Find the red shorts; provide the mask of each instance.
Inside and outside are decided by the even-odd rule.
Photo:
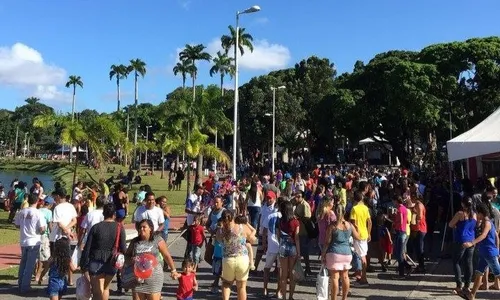
[[[390,243],[389,238],[384,236],[380,238],[380,246],[382,251],[388,254],[392,254],[393,250],[393,245]]]

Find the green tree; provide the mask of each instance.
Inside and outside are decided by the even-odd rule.
[[[67,89],[71,87],[73,89],[72,96],[72,118],[74,118],[75,108],[76,88],[78,86],[81,88],[83,88],[83,82],[80,76],[72,75],[70,75],[68,80],[65,85]]]
[[[185,49],[179,53],[179,59],[182,61],[189,61],[192,63],[192,67],[190,68],[192,80],[192,91],[193,101],[191,104],[195,102],[196,92],[196,87],[195,83],[197,76],[197,71],[196,62],[201,60],[210,61],[212,56],[208,53],[204,51],[206,47],[203,44],[193,45],[186,44]],[[188,164],[187,176],[188,194],[190,187],[190,176],[189,159]],[[188,121],[188,134],[190,133],[190,126]],[[191,138],[187,135],[187,142]],[[202,166],[197,165],[197,168],[202,168]]]
[[[38,128],[45,128],[57,126],[62,128],[60,137],[64,144],[71,145],[75,145],[77,149],[86,144],[93,158],[100,164],[109,159],[107,148],[110,145],[115,145],[121,139],[122,135],[116,123],[110,117],[100,115],[96,117],[87,119],[84,121],[78,119],[74,120],[66,115],[46,114],[35,117],[33,125]],[[77,169],[79,158],[77,154],[74,161],[73,186],[77,179]]]
[[[253,38],[251,34],[247,33],[245,28],[239,27],[238,46],[241,55],[243,55],[246,47],[252,52],[254,51],[253,42]],[[229,35],[223,35],[221,38],[221,45],[224,50],[226,55],[228,54],[230,49],[235,46],[236,42],[236,31],[233,26],[229,25],[228,28],[230,32]],[[236,49],[234,49],[234,58],[236,55]]]
[[[117,112],[120,111],[120,101],[121,103],[120,94],[120,80],[125,79],[126,79],[130,71],[130,69],[126,66],[122,64],[118,65],[117,65],[112,64],[110,68],[109,77],[111,81],[114,77],[116,79],[117,93]]]
[[[193,69],[193,64],[190,60],[186,59],[182,60],[175,65],[173,69],[173,72],[176,77],[179,74],[181,74],[182,80],[182,88],[185,89],[185,85],[187,77],[188,74],[192,74],[196,71],[194,70]]]

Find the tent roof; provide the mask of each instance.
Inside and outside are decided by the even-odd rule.
[[[492,153],[500,152],[500,107],[497,110],[480,123],[473,128],[452,139],[447,142],[447,148],[449,161],[454,161],[474,157],[480,156]]]
[[[372,143],[378,143],[379,141],[383,142],[387,142],[388,141],[383,138],[381,138],[377,136],[374,137],[378,140],[376,140],[372,138],[366,138],[362,140],[359,141],[359,145],[362,145]]]

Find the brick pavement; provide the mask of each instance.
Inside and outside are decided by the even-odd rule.
[[[406,280],[394,280],[395,270],[394,266],[386,273],[368,273],[370,285],[365,287],[351,287],[352,294],[349,299],[389,300],[410,299],[422,300],[426,299],[449,300],[459,300],[458,296],[452,295],[450,291],[454,286],[451,261],[446,259],[441,261],[428,264],[429,274],[423,275],[415,275]],[[212,295],[208,293],[210,283],[214,279],[207,264],[202,261],[197,276],[201,289],[195,293],[195,299],[221,299],[220,294]],[[15,278],[10,278],[8,284],[0,285],[0,299],[6,299],[5,295],[9,295],[8,299],[16,300],[27,299],[45,299],[44,287],[35,286],[37,294],[22,297],[14,295]],[[310,277],[304,282],[299,283],[296,290],[295,299],[316,299],[315,292],[316,277]],[[252,275],[248,282],[248,299],[262,299],[262,274]],[[179,239],[169,247],[178,268],[180,267],[185,246],[185,240]],[[174,299],[177,283],[166,276],[163,291],[164,299]],[[500,292],[491,291],[478,293],[478,299],[500,299]],[[114,300],[131,299],[130,294],[123,296],[111,295],[110,299]],[[74,299],[74,286],[69,291],[68,299]],[[312,266],[317,273],[319,267],[319,262],[315,260]],[[276,284],[274,278],[268,287],[275,290]],[[169,238],[173,240],[179,233],[172,233]],[[230,299],[235,299],[237,295],[233,293]],[[112,290],[117,286],[113,281]],[[261,262],[259,270],[264,266]],[[316,255],[310,257],[316,259]]]

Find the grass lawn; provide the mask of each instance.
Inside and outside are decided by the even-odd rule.
[[[157,196],[166,196],[173,216],[180,216],[184,215],[184,210],[186,195],[186,181],[183,182],[180,191],[168,191],[168,173],[165,171],[165,178],[161,180],[161,171],[156,171],[152,176],[142,176],[144,172],[141,172],[142,180],[142,185],[149,184]],[[14,244],[19,242],[19,230],[17,230],[13,224],[7,224],[8,212],[0,211],[0,246]],[[84,181],[99,180],[99,178],[103,178],[107,179],[113,175],[117,175],[121,168],[126,174],[126,168],[118,165],[112,165],[116,168],[114,173],[108,173],[82,167],[78,167],[78,179]],[[73,177],[73,172],[68,167],[61,168],[53,174],[66,184],[67,193],[71,192],[70,188]],[[140,185],[133,185],[132,189],[129,193],[129,199],[133,199],[134,193],[138,191]],[[135,204],[131,203],[131,214],[135,208]],[[127,218],[125,222],[130,222],[131,218]]]
[[[20,267],[17,266],[9,268],[1,270],[0,271],[0,284],[11,283],[16,280],[17,280],[19,268]]]

